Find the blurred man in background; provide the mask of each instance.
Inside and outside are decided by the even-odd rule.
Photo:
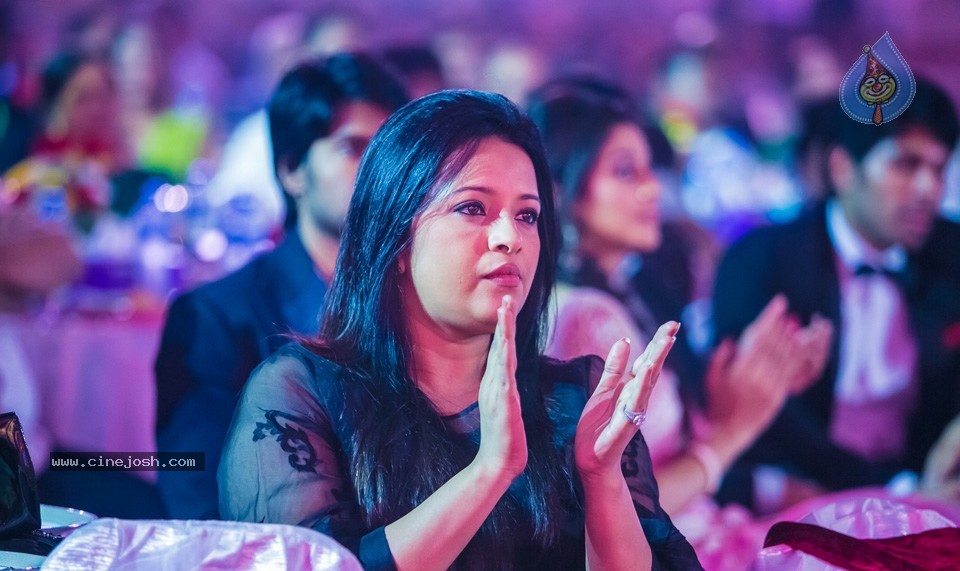
[[[285,334],[314,335],[318,330],[320,309],[336,263],[340,231],[347,211],[361,154],[382,122],[408,99],[402,86],[371,57],[355,54],[338,54],[322,60],[297,65],[282,77],[267,107],[275,172],[287,202],[286,237],[275,250],[254,260],[236,272],[179,297],[170,308],[155,366],[158,404],[157,439],[159,452],[205,452],[205,471],[193,472],[160,472],[158,482],[171,518],[202,519],[218,518],[216,474],[222,444],[240,389],[255,366],[289,340]]]
[[[824,154],[832,196],[790,224],[756,230],[732,247],[719,268],[714,294],[715,340],[740,333],[776,293],[786,293],[791,311],[805,320],[818,313],[832,320],[837,335],[824,374],[809,390],[789,400],[778,418],[741,461],[740,477],[728,477],[720,497],[748,503],[757,498],[761,511],[819,491],[885,483],[904,468],[919,471],[931,445],[960,408],[960,227],[937,214],[944,191],[945,166],[958,138],[956,109],[943,91],[927,82],[918,81],[916,96],[904,114],[880,126],[858,123],[845,116],[836,102],[833,139]],[[775,465],[774,477],[762,484],[752,478],[760,465]]]

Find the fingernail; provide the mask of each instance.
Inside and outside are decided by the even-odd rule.
[[[627,337],[622,337],[621,340],[629,345],[631,344],[631,340]]]

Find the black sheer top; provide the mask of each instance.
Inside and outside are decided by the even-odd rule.
[[[349,410],[341,367],[299,345],[287,345],[256,368],[243,391],[228,434],[218,474],[220,512],[224,519],[302,525],[329,535],[357,554],[365,569],[396,569],[383,528],[369,529],[364,524],[352,484],[351,462],[346,453],[359,410]],[[623,454],[622,467],[638,517],[654,554],[654,569],[702,569],[693,550],[660,506],[649,453],[640,431]],[[544,358],[540,374],[549,413],[555,427],[555,440],[564,458],[572,459],[573,440],[579,416],[602,371],[603,361],[593,355],[562,363]],[[585,567],[583,509],[572,505],[561,527],[564,535],[550,552],[495,553],[491,555],[519,569],[581,569]],[[459,413],[444,418],[451,433],[468,436],[475,446],[479,446],[479,409],[475,403]]]

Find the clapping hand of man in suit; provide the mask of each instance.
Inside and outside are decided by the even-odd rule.
[[[789,314],[786,297],[778,295],[771,300],[760,314],[746,329],[738,342],[726,340],[719,345],[712,356],[706,380],[707,400],[706,416],[710,424],[715,449],[718,442],[726,442],[723,451],[729,463],[755,440],[777,414],[788,397],[803,391],[814,381],[820,377],[829,352],[833,328],[828,320],[816,315],[806,327],[801,327],[795,317]]]

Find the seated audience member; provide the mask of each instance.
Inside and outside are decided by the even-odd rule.
[[[762,539],[762,530],[740,509],[720,510],[709,499],[727,468],[766,426],[790,392],[817,376],[829,345],[830,327],[824,321],[801,330],[787,313],[785,299],[772,301],[738,346],[728,341],[715,352],[706,382],[706,410],[680,385],[668,363],[652,396],[648,422],[642,430],[650,448],[662,504],[694,547],[707,569],[741,569],[753,559]],[[649,144],[637,116],[617,86],[579,80],[557,80],[539,92],[530,108],[544,136],[549,163],[569,226],[575,228],[580,239],[563,258],[573,264],[585,259],[600,260],[605,268],[656,249],[661,239],[658,203],[660,188],[652,172]],[[646,339],[651,336],[610,293],[576,282],[577,272],[570,272],[574,279],[558,288],[557,309],[547,353],[558,358],[601,352],[627,331],[632,339]],[[640,304],[648,298],[635,292],[629,298]],[[734,545],[720,539],[737,538]]]
[[[532,93],[527,107],[541,131],[560,199],[564,238],[563,269],[565,282],[601,290],[615,297],[630,314],[638,327],[649,335],[658,322],[679,318],[693,299],[696,287],[691,260],[694,248],[687,232],[679,223],[663,224],[660,215],[661,188],[653,168],[654,142],[661,156],[664,142],[642,124],[630,96],[617,86],[586,75],[550,81]],[[677,376],[687,393],[702,398],[699,383],[706,370],[705,358],[695,352],[686,327],[680,330],[677,344],[668,357],[667,365]]]
[[[178,297],[170,308],[155,366],[158,398],[157,435],[159,451],[205,452],[205,471],[159,473],[159,486],[173,518],[217,518],[216,470],[221,448],[239,392],[253,368],[287,341],[285,333],[312,335],[318,331],[320,309],[333,273],[341,231],[361,154],[367,143],[388,115],[407,100],[401,85],[370,57],[358,54],[341,54],[297,65],[283,76],[269,103],[268,110],[275,171],[288,203],[287,235],[275,250],[258,258],[231,275]]]
[[[960,409],[960,226],[942,219],[937,213],[944,190],[944,168],[959,136],[956,111],[944,91],[919,79],[915,98],[903,114],[879,126],[859,123],[842,114],[836,102],[832,144],[824,153],[832,196],[791,223],[756,230],[731,247],[718,270],[713,302],[716,339],[740,334],[774,295],[786,295],[791,310],[804,321],[817,314],[829,319],[837,333],[823,375],[807,389],[789,400],[768,430],[742,458],[738,479],[728,479],[721,496],[746,503],[756,498],[775,506],[783,496],[885,483],[903,469],[918,470],[935,440]],[[774,474],[773,478],[755,479],[759,472]]]
[[[651,391],[679,324],[665,323],[628,373],[629,342],[617,340],[605,361],[587,356],[562,363],[541,357],[539,341],[553,283],[558,239],[549,172],[535,126],[502,96],[470,91],[445,91],[420,98],[394,114],[374,138],[361,165],[343,239],[337,270],[318,339],[282,349],[255,371],[241,396],[220,469],[221,509],[227,518],[305,525],[329,534],[356,552],[367,569],[700,569],[695,554],[660,506],[646,445],[638,430]]]
[[[116,92],[109,66],[102,60],[73,54],[62,54],[53,58],[42,73],[42,102],[43,128],[28,157],[8,170],[3,178],[8,201],[45,200],[35,194],[59,192],[64,195],[60,199],[78,229],[89,232],[98,216],[110,208],[112,197],[111,177],[129,166],[129,157],[125,148],[118,118]]]

